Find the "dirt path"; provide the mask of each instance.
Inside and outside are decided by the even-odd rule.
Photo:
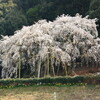
[[[2,96],[0,100],[53,100],[52,96],[53,98],[52,94],[47,93],[43,94],[44,93],[37,93],[36,92],[29,94],[30,93],[24,94],[18,94],[16,95],[10,94],[6,96]]]

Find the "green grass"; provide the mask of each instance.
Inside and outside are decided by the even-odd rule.
[[[89,76],[85,76],[67,77],[59,77],[49,78],[31,79],[1,79],[0,82],[0,100],[100,100],[100,75],[87,75]]]
[[[79,86],[59,86],[61,87],[55,86],[38,86],[34,85],[36,86],[19,87],[13,88],[4,89],[0,89],[0,100],[54,100],[55,94],[54,96],[54,91],[56,94],[56,100],[100,100],[100,85],[95,85]]]

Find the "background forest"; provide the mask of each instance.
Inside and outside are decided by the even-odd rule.
[[[0,34],[3,35],[13,35],[15,30],[21,29],[23,25],[27,26],[28,25],[32,25],[32,24],[40,19],[54,20],[58,15],[64,14],[68,14],[72,16],[76,15],[76,13],[78,13],[84,16],[89,15],[90,18],[97,18],[99,19],[97,23],[100,26],[100,0],[0,0]],[[100,27],[99,27],[97,26],[99,33],[99,37],[100,35]]]

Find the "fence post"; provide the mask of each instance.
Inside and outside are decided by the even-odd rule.
[[[58,100],[56,98],[56,92],[54,92],[54,100]]]

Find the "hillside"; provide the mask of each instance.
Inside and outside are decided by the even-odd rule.
[[[0,34],[5,35],[13,35],[15,30],[21,29],[23,25],[27,26],[28,25],[32,25],[32,24],[40,19],[54,20],[58,15],[67,14],[71,15],[72,16],[76,15],[76,13],[78,13],[84,16],[88,15],[89,13],[91,19],[92,18],[96,18],[100,19],[100,0],[61,0],[63,1],[59,0],[0,0]],[[99,25],[100,25],[100,20],[96,23]],[[100,27],[97,27],[99,32],[100,34]]]

